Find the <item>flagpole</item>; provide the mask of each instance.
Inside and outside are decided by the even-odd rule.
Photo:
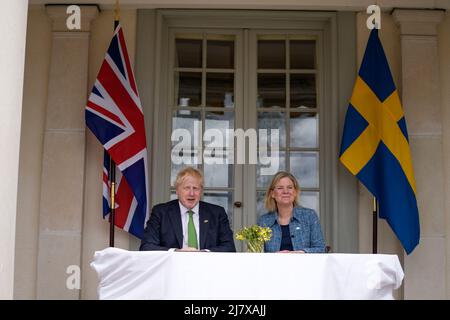
[[[116,29],[119,23],[120,17],[119,0],[116,0],[115,5],[115,11],[114,9],[115,14],[114,25],[114,30]]]
[[[110,219],[110,247],[114,247],[114,243],[115,219],[115,179],[116,165],[111,156],[110,158],[109,175],[110,179],[111,189],[110,200],[111,198]],[[119,12],[119,2],[120,1],[116,0],[115,5],[114,32],[118,25],[120,17]]]
[[[111,188],[110,197],[111,201],[110,216],[109,223],[110,221],[110,247],[114,247],[114,240],[115,212],[115,172],[116,167],[115,163],[112,159],[112,157],[110,157],[109,175]]]
[[[378,205],[376,197],[373,197],[373,251],[372,249],[373,254],[376,254],[377,252],[377,230],[378,212]]]

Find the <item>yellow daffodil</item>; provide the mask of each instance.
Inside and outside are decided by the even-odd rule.
[[[249,227],[245,227],[236,233],[236,239],[242,241],[247,240],[247,247],[249,252],[263,252],[264,242],[269,241],[272,235],[272,230],[267,227],[263,227],[256,225]]]

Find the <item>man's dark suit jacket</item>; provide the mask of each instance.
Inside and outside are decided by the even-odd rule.
[[[145,229],[140,248],[141,251],[168,250],[171,248],[182,248],[183,244],[182,222],[178,199],[169,202],[157,205],[153,207],[149,220]],[[233,233],[230,228],[228,218],[223,207],[200,201],[199,204],[199,230],[200,237],[199,239],[200,249],[206,249],[217,252],[236,252],[233,237]]]

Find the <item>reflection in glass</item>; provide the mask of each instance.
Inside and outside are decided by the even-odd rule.
[[[175,183],[176,177],[179,171],[188,166],[190,166],[199,169],[199,165],[189,164],[183,164],[185,163],[180,164],[176,164],[172,162],[171,163],[171,171],[170,184],[173,188],[175,185]]]
[[[200,123],[201,116],[201,112],[186,110],[177,110],[172,117],[172,126],[171,143],[172,147],[171,154],[171,182],[172,184],[178,171],[183,168],[183,167],[200,163],[201,157],[200,149],[201,147],[201,121]],[[197,141],[193,140],[197,137]]]
[[[207,68],[213,68],[234,69],[234,40],[229,41],[221,40],[207,40]]]
[[[258,40],[258,69],[286,69],[285,41],[283,40]]]
[[[186,68],[200,68],[202,65],[202,39],[176,39],[175,67]]]
[[[319,155],[318,152],[291,152],[290,157],[290,165],[291,173],[297,178],[301,188],[318,188],[319,184],[319,172],[318,159]]]
[[[264,203],[265,191],[257,191],[256,200],[256,221],[257,221],[259,217],[268,212],[269,211],[265,208]]]
[[[272,180],[273,176],[274,175],[261,175],[261,167],[262,167],[259,163],[256,168],[257,168],[256,174],[257,176],[257,188],[267,188],[270,184]],[[279,152],[275,153],[272,153],[274,154],[270,156],[278,157],[279,169],[276,171],[285,171],[286,167],[285,152]]]
[[[290,69],[315,69],[315,40],[290,40]]]
[[[274,74],[262,73],[258,75],[258,101],[260,105],[259,107],[264,107],[268,108],[275,107],[285,107],[286,103],[286,81],[285,83],[286,75],[284,74]]]
[[[229,222],[230,222],[230,226],[233,230],[233,194],[232,192],[224,191],[205,191],[203,197],[203,201],[218,205],[224,208],[228,216]]]
[[[234,73],[207,73],[206,78],[206,105],[210,107],[225,107],[225,101],[227,101],[226,107],[233,107],[232,102],[234,91]]]
[[[231,174],[228,167],[224,165],[234,163],[233,140],[232,131],[234,128],[234,112],[210,111],[205,114],[204,152],[204,157],[205,165],[210,164],[209,168],[213,168],[212,174],[217,174],[222,175],[223,171],[223,177],[227,182],[220,183],[217,181],[207,186],[222,187],[231,187],[232,180],[228,177],[227,172]],[[216,181],[220,177],[211,177]],[[205,168],[205,175],[206,173],[206,166]]]
[[[315,74],[291,74],[290,81],[290,108],[316,108],[316,83]]]
[[[210,157],[205,156],[204,173],[205,187],[233,187],[233,165],[229,164],[230,165],[224,164],[207,164],[208,162],[212,162]]]
[[[270,143],[271,139],[272,129],[279,129],[279,136],[280,140],[279,145],[282,148],[286,146],[286,127],[285,112],[258,112],[258,129],[267,129],[267,139]],[[262,140],[261,143],[265,143]],[[267,140],[266,143],[267,146]]]
[[[188,131],[191,137],[192,141],[185,141],[185,139],[179,139],[180,141],[182,140],[183,145],[193,145],[194,143],[193,138],[194,140],[194,131],[196,130],[197,137],[200,133],[201,113],[200,111],[178,110],[173,113],[172,120],[172,133],[177,129],[184,129]],[[194,142],[198,145],[201,145],[201,141]],[[172,146],[179,143],[180,142],[172,142]]]
[[[300,205],[307,208],[314,209],[319,216],[320,216],[319,207],[320,209],[319,202],[319,192],[313,191],[301,191],[300,198]]]
[[[219,110],[221,111],[210,111],[206,112],[205,117],[205,130],[216,129],[220,130],[220,131],[225,137],[226,131],[224,130],[229,129],[234,129],[234,112],[227,112],[223,111]]]
[[[175,95],[176,99],[175,104],[178,105],[183,101],[187,101],[188,106],[197,106],[201,104],[201,92],[202,78],[201,73],[193,72],[175,72]]]
[[[290,147],[310,147],[314,148],[318,147],[318,115],[315,113],[308,113],[292,112],[290,118]]]

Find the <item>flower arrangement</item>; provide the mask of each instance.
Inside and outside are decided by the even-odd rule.
[[[248,252],[263,252],[264,242],[269,241],[272,235],[272,230],[268,227],[263,227],[256,225],[249,227],[245,227],[237,232],[236,237],[237,240],[247,241],[247,247]]]

